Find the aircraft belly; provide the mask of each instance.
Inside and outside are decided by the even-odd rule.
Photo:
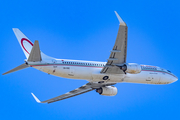
[[[74,74],[73,78],[76,79],[80,79],[91,80],[92,78],[92,72],[93,68],[81,67],[72,67],[70,68],[74,70]]]
[[[50,74],[50,70],[51,71],[49,66],[33,66],[33,68],[37,69],[46,73]]]
[[[62,76],[62,72],[60,71],[62,71],[62,67],[60,66],[34,66],[34,68],[35,68],[46,73],[51,74],[57,76]]]
[[[128,74],[130,73],[124,74],[103,74],[99,72],[103,69],[101,68],[90,68],[84,67],[68,66],[34,66],[34,68],[35,68],[46,73],[60,77],[68,78],[73,79],[79,79],[86,80],[94,82],[104,81],[109,82],[113,82],[117,83],[122,82],[134,83],[151,84],[168,84],[169,82],[169,76],[171,77],[170,75],[162,73],[145,71],[141,71],[141,73],[137,74]],[[108,79],[106,80],[102,79],[106,76],[108,76]]]
[[[67,78],[78,79],[88,80],[92,80],[92,72],[94,68],[81,67],[71,66],[34,66],[34,68],[35,68],[46,73],[61,77]]]
[[[68,66],[62,66],[60,69],[58,66],[58,68],[54,74],[55,75],[61,77],[75,79],[79,79],[88,80],[92,79],[91,73],[92,69],[91,71],[92,68],[81,67],[71,66],[66,67]]]
[[[92,81],[95,82],[103,81],[106,82],[112,82],[116,83],[123,82],[123,78],[125,77],[125,74],[104,74],[99,72],[103,69],[101,68],[99,69],[94,69],[92,75],[92,79],[93,77]],[[102,78],[107,77],[107,79],[106,80]]]

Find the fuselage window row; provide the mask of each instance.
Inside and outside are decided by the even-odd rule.
[[[86,63],[80,63],[76,62],[78,63],[74,62],[61,62],[64,64],[73,64],[86,65],[99,66],[104,66],[104,64],[98,64]]]

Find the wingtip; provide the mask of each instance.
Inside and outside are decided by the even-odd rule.
[[[34,98],[36,101],[36,102],[41,103],[41,101],[32,93],[31,93]]]
[[[17,28],[12,28],[13,31],[20,30]]]
[[[120,23],[120,25],[125,25],[126,27],[126,24],[119,15],[116,11],[114,11]]]
[[[18,29],[16,28],[12,28],[12,30]]]

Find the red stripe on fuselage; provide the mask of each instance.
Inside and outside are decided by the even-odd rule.
[[[85,66],[73,65],[67,65],[61,64],[63,65],[59,64],[48,64],[50,65],[46,64],[48,65],[30,65],[31,67],[36,66],[66,66],[64,67],[68,66],[72,66],[85,67],[91,67],[100,68],[104,68],[102,67],[90,66]]]

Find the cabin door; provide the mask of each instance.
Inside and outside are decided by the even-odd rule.
[[[56,60],[52,60],[53,64],[52,68],[53,66],[52,70],[52,74],[55,74],[57,67],[57,61]]]
[[[68,76],[69,75],[70,76],[74,76],[74,68],[72,67],[70,67],[69,72]]]

